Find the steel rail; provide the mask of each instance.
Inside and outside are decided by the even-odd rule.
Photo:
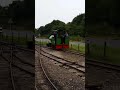
[[[62,60],[63,61],[67,62],[66,63],[59,61],[61,60],[55,60],[57,59],[52,58],[49,56],[42,54],[44,53],[39,53],[44,56],[57,62],[69,67],[83,73],[85,73],[85,71],[83,70],[77,69],[80,68],[84,68],[85,70],[85,66],[80,65],[78,64],[73,64],[73,62],[71,62],[62,58],[56,56],[52,54],[50,54],[44,51],[41,49],[41,51],[43,51],[43,52],[48,54],[54,57]],[[77,66],[77,68],[73,66],[77,65],[75,66]]]
[[[99,61],[98,61],[91,59],[86,58],[86,64],[91,65],[98,67],[100,67],[112,70],[120,71],[120,66],[118,65],[114,65],[112,64]]]
[[[63,58],[57,56],[44,51],[44,50],[41,49],[41,51],[43,51],[45,53],[57,58],[67,62],[78,66],[81,67],[86,67],[84,66],[83,66],[74,62],[69,61]]]
[[[42,61],[40,57],[40,52],[36,49],[35,49],[39,56],[39,65],[40,65],[45,76],[49,82],[55,90],[59,90],[58,89],[50,79],[46,73],[46,72],[42,64]]]
[[[11,46],[11,51],[10,60],[9,65],[10,63],[10,73],[11,81],[13,89],[14,90],[16,90],[15,85],[14,79],[13,76],[12,64],[13,58],[13,48]]]
[[[85,54],[75,51],[73,51],[68,49],[64,49],[60,51],[66,52],[77,55],[84,56],[85,58]],[[50,49],[52,48],[45,46],[41,46],[48,49]],[[38,45],[36,44],[36,46],[40,46]]]
[[[23,71],[33,76],[36,75],[34,73],[23,68],[17,65],[12,62],[11,64],[15,67],[21,70],[22,71]],[[2,58],[10,63],[10,62],[6,57],[2,56],[1,55]]]
[[[13,56],[16,58],[18,58],[16,59],[23,63],[30,66],[34,67],[36,66],[32,64],[27,62],[24,60],[20,58],[16,55],[14,54]]]

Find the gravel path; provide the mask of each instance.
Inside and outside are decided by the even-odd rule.
[[[36,51],[35,58],[35,81],[37,90],[55,90],[53,89],[52,88],[49,83],[47,79],[45,77],[39,62],[39,57],[37,52]]]
[[[79,74],[73,70],[71,70],[65,67],[63,67],[59,64],[53,61],[48,59],[48,58],[43,57],[43,61],[45,68],[47,71],[47,72],[56,85],[61,89],[59,90],[85,90],[85,89],[84,85],[85,81],[84,82],[85,78],[83,74],[84,73],[79,73]]]
[[[87,71],[86,76],[86,85],[102,85],[102,89],[100,90],[120,90],[120,72],[115,71],[106,69],[104,68],[96,67],[89,65],[85,65],[87,66],[86,69],[86,73]]]

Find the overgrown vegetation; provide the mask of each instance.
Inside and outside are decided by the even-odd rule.
[[[87,35],[96,35],[96,36],[98,35],[102,37],[103,36],[109,36],[113,37],[111,36],[116,35],[117,37],[119,36],[120,38],[120,15],[119,11],[120,9],[119,5],[120,1],[118,0],[91,0],[93,1],[87,0],[86,3],[86,29]]]
[[[15,36],[11,37],[13,36],[7,36],[3,35],[1,36],[0,37],[0,41],[6,41],[4,42],[14,43],[18,45],[28,46],[27,45],[30,40],[32,43],[33,39],[33,38],[19,37]]]
[[[11,29],[16,30],[29,30],[34,31],[34,18],[35,14],[34,13],[35,7],[34,3],[36,2],[33,0],[21,0],[23,1],[19,0],[13,0],[13,2],[7,6],[0,6],[0,27],[3,27],[4,29],[8,29],[10,28],[10,24],[9,26],[8,22],[11,18],[13,22],[12,21],[12,25]]]

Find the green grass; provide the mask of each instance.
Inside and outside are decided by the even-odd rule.
[[[41,42],[35,41],[35,44],[42,45],[46,45],[48,42],[43,41],[45,42]]]
[[[48,39],[50,35],[45,35],[43,36],[39,36],[41,37],[37,36],[37,38],[44,39]]]
[[[104,47],[102,46],[97,45],[93,44],[92,44],[89,46],[90,50],[90,54],[88,56],[89,58],[93,58],[94,59],[103,61],[108,62],[115,64],[120,64],[120,48],[118,48],[106,47],[106,56],[104,56]]]
[[[85,45],[82,45],[73,44],[69,45],[71,50],[74,50],[79,52],[85,54]]]
[[[79,36],[71,36],[69,37],[70,41],[77,41],[84,42],[85,40],[86,39]]]
[[[48,39],[48,37],[43,36],[41,37],[36,37],[39,39]]]

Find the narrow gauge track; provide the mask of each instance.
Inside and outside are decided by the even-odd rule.
[[[14,52],[13,57],[15,58],[22,63],[28,65],[32,67],[35,67],[35,65],[29,62],[28,62],[21,58],[17,55],[16,54],[15,52],[18,52],[16,50],[14,51],[13,49],[13,54]],[[4,53],[10,53],[12,51],[8,50],[6,50],[4,51],[3,49],[2,53],[2,57],[5,59],[8,59],[4,57],[3,54]],[[8,61],[9,60],[7,60],[7,61]]]
[[[1,53],[2,51],[1,56],[2,58],[10,63],[12,63],[10,64],[22,70],[23,71],[24,71],[32,75],[34,75],[34,71],[32,72],[28,70],[27,69],[20,66],[16,64],[15,65],[14,58],[15,60],[16,61],[20,63],[20,64],[24,65],[24,67],[29,66],[30,68],[34,68],[36,66],[32,64],[27,62],[15,54],[14,49],[13,47],[15,46],[10,46],[12,47],[8,46],[10,49],[8,50],[10,54],[11,55],[7,54],[9,55],[6,55],[11,57],[11,60],[8,60],[10,59],[6,57],[4,53],[3,55],[4,50],[2,48],[1,51],[2,49]],[[6,45],[6,47],[7,47],[7,46]],[[29,67],[27,67],[27,68],[28,68]]]
[[[10,75],[12,86],[13,90],[16,90],[15,83],[14,79],[13,74],[12,62],[10,61],[12,61],[12,57],[10,57],[9,65],[10,71]],[[12,51],[11,54],[12,56]]]
[[[90,59],[86,58],[86,64],[91,65],[97,67],[99,67],[112,70],[119,71],[120,71],[120,66],[118,65],[116,65],[112,64],[99,61],[93,60],[95,59]]]
[[[21,50],[27,52],[35,53],[35,51],[30,49],[28,49],[24,47],[23,47],[13,44],[5,42],[0,42],[0,45],[3,45],[9,48],[11,48],[12,45],[13,50],[12,48],[13,56],[16,58],[18,58],[16,59],[23,63],[33,67],[34,67],[36,66],[32,64],[27,62],[24,60],[23,61],[21,57],[20,59],[19,55],[18,57],[15,52],[17,52],[19,50],[20,51]],[[1,48],[3,54],[5,52],[6,54],[6,52],[9,53],[12,51],[10,50],[6,50],[4,51],[2,47]],[[16,49],[17,49],[17,50],[16,51]]]
[[[118,65],[116,65],[112,64],[99,61],[97,61],[93,59],[86,58],[86,64],[91,65],[98,67],[104,68],[117,71],[120,71],[120,66]],[[67,51],[63,50],[66,52],[71,53],[77,55],[84,56],[86,55],[82,54],[72,51],[68,50]],[[49,48],[44,46],[44,48],[50,49]],[[60,57],[54,56],[58,58]],[[49,54],[48,52],[47,54]],[[52,54],[51,53],[51,55],[52,55]],[[66,61],[66,60],[65,59],[65,61]]]
[[[69,53],[76,55],[83,56],[85,57],[85,54],[81,53],[77,51],[70,50],[66,49],[65,51],[64,49],[62,50],[61,51]],[[47,49],[51,49],[52,48],[45,46],[41,46]],[[37,46],[39,46],[38,44]]]
[[[58,90],[58,89],[55,85],[51,80],[47,74],[43,66],[42,61],[40,56],[41,54],[41,52],[36,49],[34,50],[38,53],[39,57],[39,64],[44,74],[44,75],[49,82],[51,86],[52,86],[54,90]],[[36,87],[35,85],[36,89],[37,90],[37,86]],[[41,49],[41,48],[42,47],[38,48]]]
[[[31,63],[26,62],[26,61],[19,57],[15,54],[14,53],[14,57],[18,59],[16,60],[18,60],[22,63],[28,65],[32,67],[35,67],[35,65]]]
[[[34,53],[34,50],[28,49],[25,47],[24,47],[14,44],[6,42],[0,42],[0,45],[3,45],[9,47],[13,46],[14,47],[20,50],[26,51],[29,52]]]
[[[59,63],[63,65],[64,66],[66,66],[79,72],[85,73],[85,66],[80,65],[74,62],[69,61],[64,59],[60,57],[58,57],[43,50],[41,46],[41,55],[45,56],[46,57]]]
[[[3,59],[4,60],[8,62],[9,64],[10,72],[10,76],[13,90],[17,90],[17,85],[15,83],[17,82],[14,80],[14,76],[13,71],[15,68],[21,70],[19,71],[24,72],[32,77],[36,76],[35,75],[34,70],[35,65],[29,63],[24,60],[18,56],[17,56],[15,52],[22,50],[22,51],[31,52],[33,53],[33,51],[28,49],[22,48],[24,47],[17,46],[13,44],[5,43],[1,42],[3,43],[0,42],[0,44],[1,48],[0,46],[1,53],[0,51],[1,54],[0,55]]]
[[[12,63],[11,62],[7,62],[9,63],[10,73],[10,78],[12,86],[12,89],[15,90],[16,90],[15,87],[16,89],[15,84],[13,74]],[[2,56],[1,57],[4,59]]]
[[[103,62],[94,60],[95,59],[90,59],[86,58],[86,65],[89,65],[97,67],[101,69],[105,69],[111,72],[112,74],[113,72],[111,71],[120,72],[120,66],[116,65],[115,65],[108,63]],[[86,85],[86,89],[91,90],[97,90],[95,89],[99,90],[103,90],[102,89],[104,85],[105,84],[99,83],[100,84],[96,84],[90,85],[92,84],[88,85],[90,84]]]
[[[10,65],[13,66],[21,70],[22,71],[23,71],[33,76],[35,75],[34,72],[30,71],[25,68],[18,65],[13,62],[11,62],[11,60],[10,60],[4,56],[2,55],[1,57],[8,62],[12,64]],[[12,58],[16,58],[23,66],[23,63],[25,67],[27,65],[28,66],[29,64],[29,67],[33,67],[34,66],[29,63],[25,62],[21,59],[18,57],[13,55]],[[18,60],[18,58],[19,58],[19,59]],[[12,61],[13,61],[14,60],[12,60]],[[27,68],[28,68],[28,67],[27,66]]]
[[[13,90],[16,90],[16,87],[14,79],[13,71],[13,67],[15,67],[24,72],[31,75],[32,76],[34,76],[34,72],[29,71],[24,68],[17,65],[13,63],[13,58],[14,56],[12,51],[11,50],[10,57],[8,60],[5,56],[1,55],[1,57],[9,63],[10,73],[10,77],[12,85]]]

